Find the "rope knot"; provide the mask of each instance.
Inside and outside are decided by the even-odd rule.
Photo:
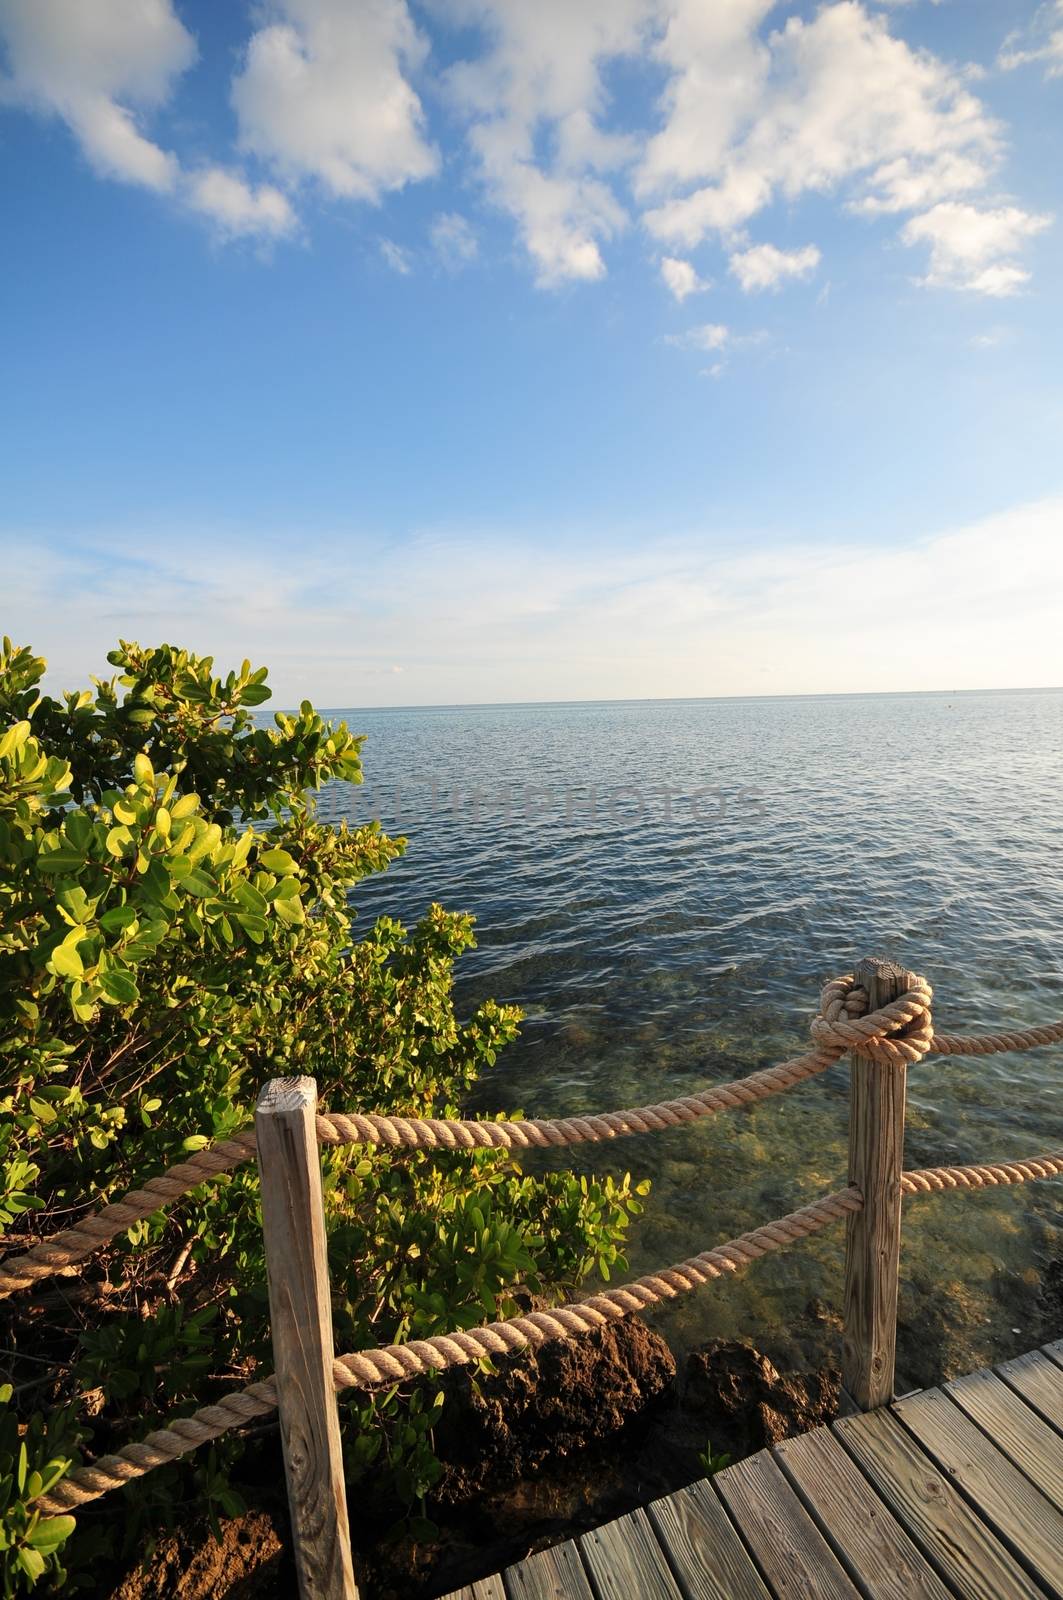
[[[932,991],[926,980],[915,974],[910,975],[910,986],[903,994],[880,1009],[868,1012],[869,996],[852,973],[829,981],[821,991],[819,1012],[811,1024],[812,1035],[818,1047],[851,1052],[864,1059],[881,1063],[916,1063],[929,1053],[933,1038],[931,1007]]]

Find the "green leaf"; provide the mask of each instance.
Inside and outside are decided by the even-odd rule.
[[[85,811],[75,810],[66,815],[63,825],[63,831],[71,845],[77,850],[82,851],[87,848],[93,833],[93,824]]]
[[[0,758],[10,755],[25,745],[30,735],[30,721],[20,721],[9,728],[0,738]]]
[[[155,901],[165,901],[173,886],[166,862],[157,857],[149,861],[144,877],[145,885],[149,893]]]
[[[259,857],[259,863],[261,867],[270,872],[279,875],[288,875],[296,870],[296,861],[286,849],[276,847],[263,852]]]
[[[19,1564],[30,1579],[34,1584],[45,1573],[45,1560],[41,1552],[24,1545],[17,1548],[16,1555]]]
[[[41,1519],[28,1537],[30,1544],[36,1549],[51,1552],[71,1536],[76,1526],[75,1518],[70,1515],[61,1515]]]
[[[75,872],[85,866],[85,858],[82,853],[60,847],[54,850],[43,852],[39,855],[37,863],[38,870],[49,875],[64,872]]]
[[[131,974],[124,969],[112,968],[105,972],[101,972],[98,980],[100,987],[110,1000],[120,1004],[134,1004],[139,998],[139,990]]]
[[[64,944],[56,947],[52,952],[50,958],[50,964],[56,973],[64,977],[79,978],[84,974],[84,965],[76,945]]]
[[[134,758],[133,768],[134,776],[138,785],[154,784],[154,771],[151,761],[145,753],[139,752]],[[148,720],[152,720],[155,713],[151,713]]]
[[[100,927],[109,932],[116,932],[124,930],[137,920],[137,912],[131,904],[123,904],[111,908],[102,914],[98,919]]]
[[[243,908],[260,916],[265,916],[268,912],[268,903],[265,897],[252,885],[245,879],[240,879],[233,885],[233,895]]]
[[[192,869],[179,882],[179,887],[184,891],[201,898],[216,896],[219,892],[217,883],[200,869]]]

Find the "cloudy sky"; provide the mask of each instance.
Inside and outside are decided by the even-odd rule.
[[[115,638],[172,639],[236,664],[245,655],[270,666],[278,700],[341,705],[1043,685],[1063,683],[1063,0],[839,0],[802,4],[751,0],[0,0],[1,629],[50,656],[56,687],[86,682]]]

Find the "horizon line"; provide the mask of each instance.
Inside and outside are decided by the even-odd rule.
[[[736,701],[817,700],[949,696],[1057,693],[1063,691],[1063,684],[1038,686],[1034,685],[910,690],[822,691],[797,693],[774,693],[686,696],[605,697],[556,700],[469,701],[457,702],[425,702],[367,705],[315,704],[315,709],[322,713],[334,713],[446,710],[531,709],[575,706],[730,703]],[[295,708],[277,706],[278,710],[288,711]]]

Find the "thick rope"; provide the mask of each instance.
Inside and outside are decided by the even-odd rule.
[[[949,1189],[970,1189],[1013,1184],[1063,1175],[1063,1150],[1018,1161],[988,1164],[930,1168],[904,1172],[901,1177],[902,1192],[909,1194],[938,1192]]]
[[[683,1098],[625,1110],[563,1119],[535,1119],[504,1121],[409,1118],[351,1113],[320,1113],[317,1117],[318,1139],[325,1145],[361,1143],[428,1150],[517,1149],[558,1147],[665,1130],[726,1110],[737,1109],[788,1089],[832,1066],[844,1051],[824,1047],[730,1083]]]
[[[254,1156],[256,1145],[253,1128],[205,1148],[154,1178],[70,1228],[53,1235],[24,1254],[0,1262],[0,1299],[93,1254],[135,1223],[150,1216],[205,1181],[231,1170]]]
[[[1023,1050],[1049,1045],[1063,1041],[1063,1021],[1023,1030],[979,1035],[933,1035],[930,1048],[932,1053],[947,1055],[980,1055]]]
[[[931,1048],[932,1032],[931,1009],[932,991],[926,979],[911,973],[911,988],[875,1012],[867,1012],[868,996],[851,975],[828,984],[822,992],[820,1012],[811,1024],[811,1034],[818,1045],[850,1051],[864,1059],[884,1064],[898,1063],[913,1064],[923,1058]]]
[[[931,990],[922,978],[913,979],[913,988],[888,1005],[866,1016],[867,994],[850,975],[827,982],[820,994],[820,1010],[811,1027],[816,1049],[806,1054],[693,1096],[619,1111],[553,1120],[496,1121],[414,1118],[346,1113],[318,1114],[318,1138],[325,1144],[368,1143],[429,1150],[550,1148],[659,1131],[723,1111],[740,1108],[785,1090],[825,1070],[849,1051],[877,1060],[915,1062],[928,1052],[931,1034],[930,1011]]]
[[[812,1052],[695,1096],[630,1110],[582,1118],[502,1122],[425,1119],[353,1114],[320,1114],[317,1119],[318,1138],[326,1144],[368,1143],[395,1148],[448,1149],[552,1147],[660,1130],[725,1110],[739,1108],[785,1090],[831,1066],[849,1046],[822,1044]],[[232,1169],[255,1155],[256,1145],[253,1127],[200,1152],[68,1230],[56,1234],[28,1252],[0,1263],[0,1299],[92,1254],[133,1225],[211,1177]],[[853,989],[851,978],[829,982],[821,992],[821,1008],[837,1013]],[[859,1010],[863,991],[857,990],[851,1004]]]
[[[910,990],[880,1010],[867,1013],[867,993],[849,975],[827,982],[820,994],[820,1010],[810,1027],[816,1047],[809,1053],[700,1094],[632,1109],[565,1119],[505,1121],[416,1118],[322,1112],[317,1119],[318,1138],[326,1145],[365,1143],[396,1149],[452,1150],[549,1148],[658,1131],[749,1104],[783,1091],[827,1069],[847,1051],[873,1061],[915,1063],[930,1053],[979,1055],[1037,1047],[1063,1041],[1063,1021],[1012,1033],[966,1036],[933,1034],[930,1007],[932,992],[925,980],[913,974]],[[56,1234],[24,1254],[0,1263],[0,1299],[88,1256],[140,1221],[206,1180],[238,1166],[256,1153],[254,1128],[200,1152],[73,1227]]]
[[[781,1249],[862,1208],[858,1190],[848,1187],[722,1245],[666,1269],[570,1305],[516,1317],[475,1329],[336,1357],[332,1366],[335,1389],[367,1389],[542,1344],[552,1339],[571,1339],[662,1300],[675,1298],[729,1272],[736,1272],[767,1253]],[[68,1474],[38,1505],[47,1515],[69,1511],[178,1458],[240,1425],[270,1414],[277,1406],[276,1382],[273,1378],[252,1385],[148,1435],[145,1439]]]

